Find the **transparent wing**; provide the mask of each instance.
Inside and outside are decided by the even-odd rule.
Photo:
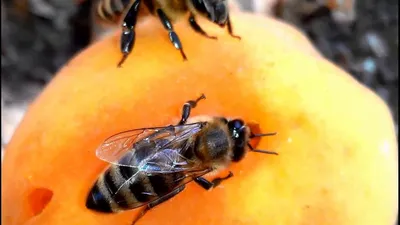
[[[101,159],[107,162],[118,165],[125,166],[132,166],[130,165],[125,165],[118,162],[125,156],[133,151],[134,151],[134,145],[138,142],[142,141],[143,139],[152,135],[159,135],[164,134],[168,135],[171,132],[170,129],[163,127],[157,128],[143,128],[125,131],[114,135],[106,139],[96,150],[96,156]]]
[[[192,123],[194,124],[189,124],[174,126],[146,128],[142,128],[123,132],[114,135],[105,140],[96,151],[97,157],[107,162],[120,166],[136,167],[142,170],[147,167],[149,171],[166,171],[161,162],[169,162],[169,163],[181,161],[184,159],[177,159],[178,155],[174,155],[171,151],[177,151],[179,155],[188,148],[188,139],[201,130],[201,128],[204,123]],[[154,165],[155,161],[161,165],[157,169]],[[175,161],[168,161],[169,157],[174,157]],[[162,151],[164,153],[157,154]]]
[[[183,146],[183,148],[170,148],[166,147],[155,153],[144,161],[142,161],[139,167],[140,170],[145,172],[149,174],[162,173],[170,173],[187,171],[191,171],[201,169],[199,165],[187,158],[182,155],[185,149],[188,149]]]
[[[162,197],[172,192],[188,183],[192,181],[197,177],[199,177],[211,172],[211,169],[205,168],[200,168],[198,169],[193,169],[184,173],[180,173],[158,174],[146,174],[149,176],[172,176],[175,178],[171,181],[173,184],[170,189],[165,190],[165,193],[150,201],[154,202],[158,200]],[[137,174],[136,174],[122,184],[114,194],[114,195],[118,195],[121,190],[127,190],[134,180],[141,175]],[[135,208],[140,207],[144,205],[149,204],[149,202],[137,202],[128,204],[126,198],[123,198],[118,201],[119,204],[124,203],[128,205],[130,205],[131,208]],[[134,194],[150,195],[152,194],[145,192],[141,192],[143,193],[136,193]]]

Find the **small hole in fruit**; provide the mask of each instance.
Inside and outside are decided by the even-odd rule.
[[[52,199],[53,193],[51,190],[44,188],[37,188],[35,189],[29,193],[28,198],[28,202],[34,215],[35,216],[40,214]]]

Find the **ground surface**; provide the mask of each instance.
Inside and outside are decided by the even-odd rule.
[[[16,126],[22,117],[27,105],[40,91],[58,69],[75,53],[89,43],[91,31],[91,25],[89,15],[91,0],[77,6],[76,1],[54,0],[20,0],[16,1],[8,0],[2,0],[2,76],[2,144],[7,144]],[[300,15],[291,21],[306,32],[320,51],[327,57],[348,71],[366,85],[374,90],[390,105],[394,118],[398,121],[398,15],[398,0],[365,0],[356,2],[356,18],[354,23],[344,25],[335,23],[329,12],[322,10],[319,16],[314,18],[306,17],[310,14]],[[254,10],[255,3],[243,0],[243,10]],[[260,12],[268,11],[261,9],[255,9]],[[281,16],[285,19],[289,20],[286,16]]]

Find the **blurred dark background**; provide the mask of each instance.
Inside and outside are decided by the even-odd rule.
[[[240,6],[245,10],[276,16],[293,24],[302,29],[325,56],[350,73],[357,79],[375,91],[390,106],[397,125],[398,116],[398,0],[362,0],[357,1],[349,0],[338,0],[334,1],[322,0],[240,0]],[[89,44],[96,28],[91,19],[91,11],[94,0],[1,0],[1,43],[2,49],[1,72],[2,133],[2,146],[8,142],[31,100],[38,94],[59,68],[77,52]],[[332,5],[333,1],[338,5]]]

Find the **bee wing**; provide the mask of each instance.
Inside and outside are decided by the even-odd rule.
[[[195,164],[195,162],[183,156],[181,152],[185,150],[185,148],[164,148],[153,155],[145,162],[140,166],[140,170],[145,172],[149,174],[164,173],[187,172],[201,170],[200,165]]]
[[[158,196],[153,200],[150,202],[155,202],[164,196],[169,194],[180,188],[186,184],[192,181],[197,177],[200,177],[212,171],[208,168],[199,168],[197,169],[193,169],[184,173],[178,173],[174,174],[175,179],[171,181],[173,183],[173,187],[169,190],[163,195]],[[127,190],[131,184],[135,179],[137,174],[124,182],[113,195],[115,195],[119,194],[119,192],[123,190]],[[140,207],[144,205],[149,204],[149,202],[136,202],[132,203],[129,203],[130,207],[135,208]],[[127,199],[120,199],[117,203],[119,204],[123,203],[128,204]],[[162,174],[148,174],[148,176],[159,176]],[[146,195],[151,195],[151,193],[143,192],[139,194]],[[171,173],[166,176],[171,175],[172,175]]]
[[[157,156],[155,158],[156,153],[163,150],[168,146],[174,146],[173,148],[179,151],[186,146],[183,144],[186,143],[189,138],[201,129],[202,123],[194,123],[192,124],[187,124],[183,125],[162,127],[144,128],[137,129],[121,132],[110,137],[103,142],[96,151],[96,156],[105,161],[120,166],[124,166],[142,168],[149,159],[156,160]]]

